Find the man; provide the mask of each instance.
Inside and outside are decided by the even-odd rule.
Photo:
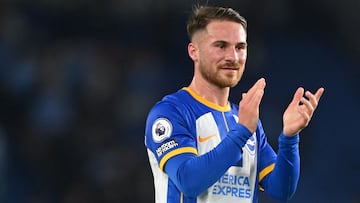
[[[165,97],[153,107],[148,115],[145,132],[145,141],[154,178],[156,203],[200,203],[204,202],[213,203],[244,202],[249,203],[258,201],[258,190],[262,190],[275,198],[285,201],[289,199],[295,192],[299,176],[300,161],[298,149],[299,137],[299,132],[308,125],[324,89],[320,87],[314,95],[300,86],[295,93],[291,102],[283,114],[283,130],[279,137],[279,149],[277,155],[268,143],[259,118],[259,106],[265,89],[265,78],[260,78],[243,96],[238,106],[228,101],[230,88],[236,85],[240,80],[244,71],[247,55],[246,29],[247,25],[246,20],[231,8],[213,7],[197,7],[188,20],[187,29],[191,41],[188,46],[188,53],[194,64],[194,76],[189,86]]]

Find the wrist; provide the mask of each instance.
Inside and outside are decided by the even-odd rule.
[[[291,137],[295,136],[299,134],[299,131],[295,132],[290,130],[286,128],[283,128],[282,134],[287,137]]]
[[[278,140],[280,145],[283,144],[288,145],[286,144],[290,144],[290,145],[299,143],[300,139],[299,133],[297,133],[291,136],[285,135],[285,134],[283,131],[280,135]]]
[[[245,145],[247,141],[251,136],[252,135],[251,131],[241,124],[238,124],[240,125],[236,125],[233,129],[232,128],[228,134],[228,136],[231,140],[235,142],[240,149]]]

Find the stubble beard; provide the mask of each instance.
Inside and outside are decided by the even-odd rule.
[[[203,78],[211,84],[212,84],[220,88],[222,88],[233,87],[237,85],[241,78],[243,73],[244,68],[240,68],[235,76],[232,74],[224,74],[220,73],[220,67],[216,67],[216,69],[214,70],[212,69],[208,70],[201,64],[199,64],[199,66],[200,72]]]

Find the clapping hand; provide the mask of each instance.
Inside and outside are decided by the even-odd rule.
[[[254,133],[256,129],[259,117],[259,106],[261,102],[263,96],[266,83],[264,78],[260,78],[248,91],[248,92],[242,94],[242,98],[240,102],[239,103],[239,119],[238,123],[242,124],[243,125],[251,131],[251,133]]]
[[[304,88],[299,87],[295,93],[293,99],[290,103],[283,115],[283,131],[284,135],[289,136],[293,136],[298,133],[303,129],[308,126],[314,112],[318,105],[318,103],[324,91],[324,88],[319,88],[314,94],[309,91],[304,92]]]

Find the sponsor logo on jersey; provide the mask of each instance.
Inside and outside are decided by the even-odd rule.
[[[152,136],[154,141],[158,143],[162,142],[163,141],[167,138],[169,138],[172,132],[172,125],[170,121],[168,119],[164,118],[158,118],[158,119],[154,121],[152,128]]]
[[[256,134],[254,133],[247,141],[246,145],[245,146],[245,147],[249,152],[252,156],[253,155],[255,154],[256,144],[256,140],[255,138]]]
[[[212,194],[215,195],[227,196],[240,198],[244,199],[248,199],[252,198],[252,187],[250,182],[250,178],[248,176],[236,175],[225,173],[213,186],[212,190]]]
[[[159,157],[164,153],[169,150],[179,145],[178,144],[174,139],[172,140],[171,140],[163,144],[159,147],[156,150],[158,157]]]

